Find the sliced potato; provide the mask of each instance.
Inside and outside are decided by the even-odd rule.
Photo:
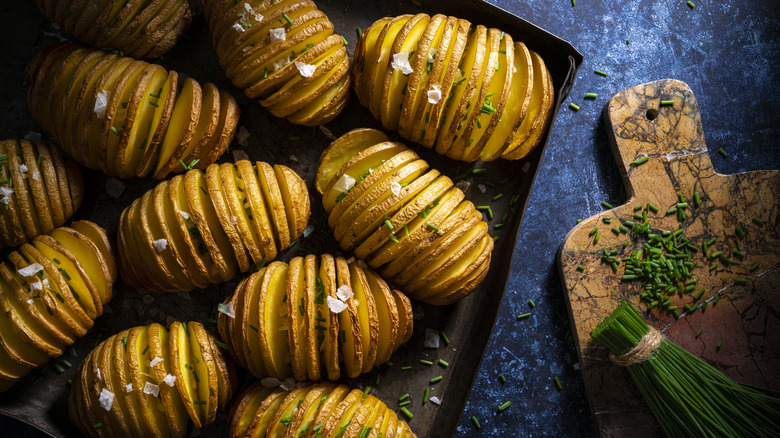
[[[550,124],[555,91],[548,71],[539,55],[498,29],[473,26],[466,20],[438,15],[417,14],[381,18],[360,35],[355,51],[354,88],[360,101],[386,129],[398,130],[402,137],[419,143],[453,159],[469,162],[501,158],[519,160],[541,143]],[[392,61],[397,53],[408,53],[408,67]]]
[[[122,212],[118,235],[122,271],[127,283],[151,291],[186,291],[230,280],[238,271],[245,272],[254,266],[262,266],[275,258],[281,249],[286,249],[303,234],[310,215],[308,192],[302,179],[287,167],[259,162],[254,165],[245,159],[233,164],[211,165],[204,172],[196,168],[162,183],[135,201]]]
[[[73,224],[75,229],[62,227],[54,230],[48,235],[39,236],[8,255],[8,261],[0,264],[0,329],[3,335],[0,341],[0,389],[6,390],[31,370],[43,366],[49,358],[58,356],[93,326],[94,320],[102,314],[103,306],[110,300],[115,279],[113,255],[104,230],[91,223],[82,221]]]
[[[333,119],[344,108],[349,96],[348,90],[351,82],[350,63],[345,47],[347,40],[335,33],[333,23],[310,1],[289,0],[254,2],[233,2],[226,0],[205,0],[204,4],[205,14],[220,63],[229,79],[251,99],[256,99],[275,116],[287,118],[290,122],[310,126],[321,125]]]
[[[326,186],[323,204],[329,216],[328,220],[342,249],[355,251],[356,256],[363,259],[415,299],[443,302],[450,300],[444,293],[462,298],[475,289],[484,276],[476,274],[475,268],[487,269],[493,245],[486,244],[487,226],[471,202],[465,200],[462,191],[454,187],[451,180],[428,167],[415,153],[396,143],[385,142],[370,146],[364,143],[353,149],[354,138],[371,139],[369,131],[345,134],[353,141],[335,140],[326,155],[340,158],[325,165],[333,167],[323,174],[332,175]],[[338,202],[328,202],[338,190],[333,189],[344,174],[351,176],[355,182]],[[386,341],[384,337],[376,357],[387,357]],[[500,47],[501,35],[490,32],[494,48]],[[497,50],[489,64],[503,68]],[[350,369],[354,371],[354,363],[346,362]],[[489,88],[481,90],[486,98],[488,93]],[[466,255],[469,262],[457,260]],[[338,162],[342,163],[339,169],[333,170]],[[467,289],[454,289],[457,284]],[[342,316],[342,324],[350,323]]]
[[[358,389],[351,389],[344,384],[320,383],[310,384],[292,389],[277,389],[270,393],[261,383],[255,382],[244,391],[238,402],[238,408],[231,412],[230,437],[266,437],[299,436],[312,438],[316,436],[329,437],[341,436],[346,437],[371,436],[393,437],[397,436],[416,437],[407,424],[398,418],[393,411],[377,398]]]
[[[28,96],[32,115],[78,163],[124,179],[150,175],[161,180],[172,172],[182,172],[197,165],[203,168],[217,159],[232,139],[237,123],[238,108],[234,98],[210,84],[200,85],[192,79],[186,79],[180,88],[176,72],[167,72],[162,67],[105,52],[86,49],[76,44],[60,43],[47,48],[32,61],[27,70],[27,79],[31,86]],[[163,9],[173,7],[179,10],[186,1],[180,0],[172,7],[167,0],[154,0]]]
[[[259,378],[272,377],[282,379],[293,376],[298,380],[327,378],[335,381],[343,373],[351,377],[367,372],[385,361],[411,334],[411,306],[408,300],[396,291],[392,292],[386,282],[362,262],[326,255],[293,258],[288,265],[281,262],[275,262],[255,273],[240,283],[234,294],[225,302],[233,305],[234,317],[221,311],[218,322],[221,337],[228,346],[228,352]]]
[[[169,331],[158,324],[133,328],[119,332],[103,342],[86,357],[73,380],[70,397],[70,416],[76,426],[87,436],[95,437],[110,436],[127,436],[186,437],[190,433],[188,424],[191,420],[199,429],[213,422],[217,411],[224,408],[225,403],[219,403],[219,374],[234,375],[233,365],[218,354],[214,354],[212,338],[198,322],[183,323],[173,322]],[[226,377],[222,380],[224,395],[227,399],[233,392],[234,378]],[[111,408],[107,410],[102,406],[99,397],[106,390],[113,395]]]
[[[0,186],[11,192],[0,199],[9,208],[2,208],[0,214],[0,249],[18,246],[40,235],[49,233],[55,228],[63,225],[81,205],[84,193],[84,184],[80,168],[70,158],[62,156],[52,143],[42,141],[32,142],[28,140],[2,140],[0,144],[0,154],[9,158],[0,162],[0,180],[7,181]]]
[[[39,7],[47,18],[60,26],[69,34],[95,47],[124,51],[128,56],[153,59],[161,56],[171,49],[188,28],[194,15],[187,1],[175,0],[163,0],[129,3],[118,0],[107,0],[96,2],[88,2],[84,1],[70,2],[47,0],[35,0]]]

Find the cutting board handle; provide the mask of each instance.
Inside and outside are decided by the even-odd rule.
[[[706,148],[698,105],[690,87],[680,80],[665,79],[629,88],[614,96],[607,104],[604,115],[608,129],[613,134],[608,136],[620,171],[626,181],[628,198],[653,199],[653,194],[661,192],[659,184],[677,185],[677,181],[693,178],[705,178],[715,173]],[[691,161],[679,159],[691,155],[700,155],[697,168],[686,167]],[[643,157],[649,157],[648,161],[640,165],[630,164]],[[664,161],[670,162],[671,173],[664,171]],[[670,178],[657,179],[659,170]],[[674,162],[679,160],[681,165],[676,167]]]

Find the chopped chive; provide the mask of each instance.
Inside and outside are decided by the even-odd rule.
[[[438,362],[438,364],[444,367],[448,367],[449,365],[450,364],[442,359],[439,359]]]
[[[481,428],[481,426],[476,416],[472,416],[471,419],[472,423],[473,423],[477,430]]]
[[[433,364],[433,362],[426,360],[420,360],[419,363],[424,364],[430,366],[434,365]]]
[[[695,338],[698,338],[701,334],[702,333],[702,329],[699,329],[697,333],[695,334]]]
[[[431,384],[436,383],[442,380],[444,378],[441,376],[442,375],[438,376],[429,380],[430,385]]]
[[[580,272],[584,272],[585,269],[584,266],[580,265],[577,265],[576,270]]]
[[[761,227],[765,226],[764,225],[764,222],[760,219],[757,217],[753,217],[752,220],[754,223]]]
[[[674,104],[674,100],[661,100],[660,103],[661,106],[670,106]]]
[[[54,361],[53,365],[55,369],[56,369],[59,374],[61,374],[65,372],[65,369],[57,363],[55,362]]]
[[[499,378],[502,383],[506,383],[507,380],[503,374],[501,374],[500,373]]]
[[[530,311],[529,313],[520,314],[516,316],[516,320],[519,320],[527,318],[531,316],[531,315]]]
[[[105,424],[102,422],[97,423],[93,424],[93,428],[99,428],[103,426]]]
[[[742,228],[739,225],[735,227],[736,234],[737,233],[740,237],[744,237],[745,233]]]
[[[405,366],[400,369],[402,370],[409,370],[413,368],[410,366]]]
[[[503,197],[504,196],[503,193],[500,193],[496,195],[492,198],[493,200],[494,201],[495,201]]]
[[[586,93],[584,97],[586,99],[593,99],[597,98],[598,94],[596,93]]]
[[[487,172],[487,169],[485,168],[474,168],[476,169],[472,169],[471,172],[473,174],[483,174]]]
[[[761,265],[761,263],[760,262],[756,262],[750,269],[750,272],[752,272],[759,268]]]
[[[413,414],[405,407],[401,407],[401,411],[410,419],[414,418],[413,417]]]
[[[390,240],[395,243],[399,243],[399,241],[396,237],[392,236],[389,236],[389,240]]]
[[[716,348],[718,351],[721,348],[722,344],[722,339],[717,343]]]
[[[64,364],[69,368],[73,367],[72,366],[72,364],[68,361],[64,359],[62,359],[63,364]]]
[[[694,203],[697,208],[699,206],[701,201],[700,200],[699,192],[698,191],[694,193]]]
[[[535,307],[535,304],[532,299],[530,299],[528,300],[528,304],[531,308]]]
[[[570,102],[569,107],[575,111],[579,111],[580,109],[580,107],[572,102]]]
[[[597,69],[593,71],[595,72],[593,73],[603,76],[607,77],[607,73],[599,70]]]
[[[607,209],[612,209],[614,208],[609,202],[605,201],[601,201],[601,206]]]
[[[445,345],[449,345],[450,341],[448,337],[444,331],[440,331],[440,335],[443,339],[445,343]]]
[[[207,402],[203,400],[193,400],[193,404],[198,405],[205,405]]]
[[[435,231],[439,231],[439,228],[436,226],[432,224],[427,224],[427,227]],[[407,233],[408,235],[408,232]]]
[[[692,1],[688,0],[687,3],[688,6],[692,9],[696,8],[695,7],[695,5]]]
[[[422,401],[422,405],[425,405],[429,398],[430,388],[428,387],[426,387],[424,393],[424,395]]]
[[[654,213],[658,213],[659,209],[655,206],[652,204],[648,202],[646,207]]]
[[[410,397],[410,395],[411,394],[407,393],[398,398],[399,403],[400,402]]]
[[[600,238],[600,233],[597,232],[594,237],[594,239],[593,243],[596,244],[597,244]]]
[[[562,385],[558,377],[557,376],[553,379],[556,386],[559,391],[562,389]]]
[[[638,166],[650,160],[648,156],[643,156],[631,162],[630,165],[634,166]]]
[[[724,157],[724,158],[728,156],[727,152],[722,148],[719,148],[717,152],[722,156]]]
[[[120,135],[120,134],[116,127],[112,126],[110,129],[110,132],[118,136]]]
[[[294,24],[293,23],[293,22],[287,14],[284,14],[283,17],[286,22],[290,25]]]
[[[511,401],[507,401],[498,407],[499,412],[502,412],[511,406]]]
[[[738,278],[734,280],[734,283],[740,285],[746,285],[748,284],[748,280],[742,278]]]

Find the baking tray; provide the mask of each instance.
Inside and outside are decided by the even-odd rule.
[[[472,168],[486,167],[487,172],[470,176],[466,196],[477,205],[491,205],[494,216],[489,222],[491,235],[500,237],[494,248],[491,270],[477,291],[455,305],[437,307],[415,303],[415,330],[412,339],[392,355],[391,362],[347,383],[355,387],[371,386],[374,394],[395,409],[397,397],[410,392],[412,403],[408,407],[415,417],[407,422],[419,437],[452,436],[475,378],[494,323],[510,271],[511,259],[529,194],[549,136],[549,127],[540,146],[522,161],[466,164],[443,158],[428,150],[405,141],[433,166],[453,178]],[[79,362],[102,339],[128,327],[155,322],[166,324],[173,320],[198,320],[215,330],[217,304],[234,291],[237,280],[190,293],[150,294],[117,283],[115,297],[92,331],[65,352],[63,358],[74,365],[61,374],[51,368],[35,371],[1,396],[0,412],[57,437],[79,435],[67,417],[68,380],[72,378]],[[212,82],[236,96],[243,112],[239,123],[252,134],[245,148],[235,140],[220,162],[246,154],[252,159],[288,165],[307,181],[312,202],[312,224],[323,224],[321,198],[312,187],[318,157],[330,141],[322,130],[296,126],[274,117],[231,85],[219,68],[205,21],[199,12],[186,36],[158,63],[204,82]],[[382,16],[424,12],[430,14],[443,13],[504,30],[542,56],[552,75],[555,92],[555,114],[569,91],[583,58],[569,43],[497,7],[481,1],[457,0],[416,5],[411,2],[352,2],[348,0],[333,0],[319,3],[349,44],[350,57],[357,39],[356,28],[364,29]],[[27,112],[24,69],[29,60],[50,43],[64,39],[58,28],[46,20],[31,2],[14,2],[0,9],[0,78],[4,79],[0,93],[2,138],[18,138],[41,130]],[[114,199],[104,189],[108,178],[99,172],[84,169],[87,197],[74,218],[93,220],[115,236],[118,218],[123,208],[156,184],[154,180],[127,180],[125,193]],[[336,136],[358,127],[382,128],[354,97],[342,115],[326,126]],[[320,246],[333,253],[341,253],[330,238],[318,243],[314,233],[278,257],[284,261]],[[226,413],[221,413],[213,424],[193,435],[227,437]],[[426,329],[446,332],[451,342],[438,348],[424,348]],[[431,402],[421,405],[425,387],[443,402],[438,406]],[[420,359],[447,361],[449,367],[422,365]],[[442,381],[430,386],[429,379],[441,375]],[[494,229],[506,213],[505,226]],[[242,371],[242,382],[252,379]],[[504,196],[493,202],[493,197],[501,192]]]

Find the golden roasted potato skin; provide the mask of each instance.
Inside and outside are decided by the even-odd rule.
[[[201,85],[189,78],[181,81],[176,71],[167,71],[161,66],[70,43],[58,43],[45,48],[27,67],[28,103],[32,115],[69,155],[82,165],[120,178],[151,177],[162,179],[172,172],[180,173],[191,167],[203,169],[215,161],[228,147],[234,135],[240,111],[234,97],[210,83]]]
[[[200,323],[192,321],[187,323],[175,322],[168,329],[156,323],[124,330],[103,341],[89,353],[79,367],[70,387],[69,410],[71,421],[86,437],[189,437],[188,423],[194,423],[194,427],[201,428],[211,423],[217,411],[223,411],[235,392],[237,381],[234,364],[226,359],[215,342],[215,337],[204,329]],[[111,406],[108,410],[98,401],[104,389],[114,395]],[[181,349],[180,340],[185,343],[194,342],[198,347],[197,353],[190,351],[188,356]],[[208,400],[202,400],[197,392],[202,384],[206,386],[203,390],[209,392]],[[157,389],[158,395],[145,393],[145,388]],[[192,410],[206,404],[208,412]],[[164,380],[175,376],[171,385]]]
[[[279,379],[293,377],[300,381],[335,380],[345,376],[354,378],[387,361],[392,353],[411,337],[413,323],[411,305],[407,297],[397,290],[392,290],[385,281],[361,261],[323,254],[319,256],[294,257],[289,263],[274,262],[254,273],[240,283],[233,295],[227,298],[221,309],[233,309],[233,315],[223,311],[218,316],[219,332],[234,360],[259,378],[272,377]],[[328,299],[346,303],[346,309],[337,314],[329,308]],[[338,288],[345,286],[353,293],[353,297],[343,300],[337,295]],[[290,364],[277,359],[281,357],[289,357]],[[273,331],[284,331],[280,338]]]
[[[161,292],[187,291],[230,280],[239,272],[246,272],[271,260],[302,235],[310,216],[310,202],[305,182],[286,166],[241,160],[235,163],[213,164],[204,171],[194,169],[163,182],[137,199],[121,213],[118,234],[119,258],[123,280],[128,284],[148,291]],[[164,247],[158,249],[153,242],[165,239]],[[282,195],[282,189],[288,190],[289,198]]]
[[[273,389],[264,388],[260,382],[255,382],[244,390],[238,397],[238,402],[231,408],[229,437],[236,438],[259,436],[283,436],[271,434],[287,431],[288,436],[307,438],[324,437],[355,437],[360,436],[410,438],[416,437],[409,426],[379,399],[358,389],[351,389],[347,385],[331,383],[314,383],[290,389],[277,388]]]
[[[171,49],[190,26],[193,14],[188,1],[180,0],[158,0],[129,2],[125,0],[104,0],[98,1],[76,0],[35,0],[36,4],[48,19],[56,23],[66,32],[87,44],[99,48],[110,48],[135,58],[157,58]]]
[[[551,76],[540,56],[498,29],[475,26],[465,20],[439,15],[416,14],[381,18],[362,33],[354,52],[353,86],[360,102],[389,130],[398,130],[402,138],[419,143],[453,159],[467,162],[495,160],[499,157],[510,160],[520,160],[540,144],[552,118],[554,92]],[[393,66],[393,55],[407,51],[411,73],[404,75]],[[429,100],[428,92],[441,91],[441,98]],[[534,67],[528,69],[533,57]]]
[[[49,233],[69,220],[82,203],[84,195],[84,185],[81,169],[70,157],[64,156],[54,144],[46,141],[12,140],[1,140],[0,145],[0,178],[4,192],[13,191],[7,195],[3,194],[0,200],[4,205],[0,205],[0,249],[20,245],[39,235]]]
[[[220,63],[229,79],[251,99],[255,99],[277,117],[285,118],[293,123],[308,126],[322,125],[336,117],[346,105],[351,81],[350,64],[346,49],[346,40],[334,32],[334,24],[310,0],[203,0],[206,16]],[[305,78],[297,63],[317,66],[310,77]],[[272,41],[271,30],[277,31],[283,28],[285,39]]]
[[[482,215],[449,178],[432,169],[415,153],[402,144],[387,141],[368,146],[350,158],[339,153],[340,144],[347,148],[358,140],[345,143],[337,139],[324,153],[320,162],[330,166],[338,166],[329,157],[338,157],[343,163],[323,191],[323,204],[335,237],[343,250],[351,251],[412,299],[436,305],[446,305],[463,298],[473,291],[484,278],[488,270],[494,241],[487,233],[488,226],[482,219]],[[338,181],[348,177],[354,180],[354,185],[345,192],[336,189]],[[366,136],[372,134],[364,130]]]
[[[10,254],[7,261],[0,264],[0,392],[8,389],[31,370],[42,366],[51,358],[60,356],[63,351],[91,328],[95,319],[103,313],[103,306],[112,298],[112,288],[116,278],[113,250],[105,231],[91,222],[79,221],[68,227],[57,228],[47,235],[39,236]],[[34,270],[38,263],[40,271],[33,273],[27,270]]]

